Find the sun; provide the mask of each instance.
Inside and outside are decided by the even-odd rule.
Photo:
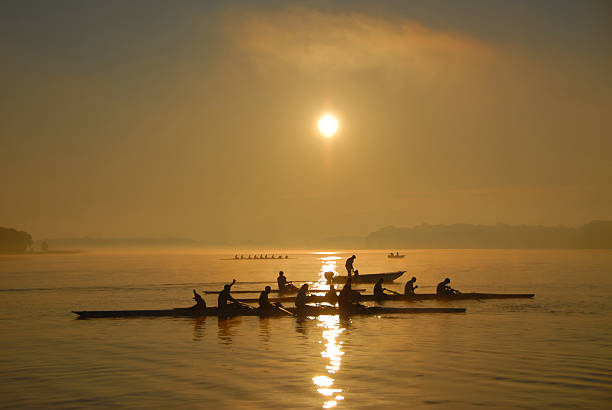
[[[322,135],[328,138],[332,137],[337,131],[339,127],[338,121],[333,115],[329,114],[324,114],[319,120],[318,124],[318,128]]]

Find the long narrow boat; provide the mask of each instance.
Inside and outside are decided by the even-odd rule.
[[[509,294],[487,293],[463,293],[452,295],[439,295],[431,293],[429,294],[398,295],[386,295],[382,298],[376,298],[373,294],[360,295],[359,301],[381,301],[385,300],[404,301],[439,300],[451,301],[456,300],[472,300],[495,299],[522,299],[533,298],[536,294]],[[270,298],[270,302],[293,302],[296,297],[288,296],[286,297]],[[311,295],[309,299],[311,303],[320,302],[326,302],[326,297],[319,295]],[[239,299],[239,301],[247,303],[256,303],[258,299],[251,298]]]
[[[381,277],[384,283],[388,283],[392,282],[396,279],[403,275],[406,271],[396,271],[394,272],[390,272],[370,274],[360,274],[356,276],[354,274],[352,277],[352,283],[376,283]],[[341,284],[346,282],[348,276],[333,276],[333,283]]]
[[[218,308],[214,307],[204,309],[184,308],[180,308],[160,310],[134,310],[112,311],[72,311],[77,314],[79,319],[94,318],[151,317],[191,317],[214,316],[224,317],[243,316],[279,316],[288,315],[287,311],[294,315],[303,316],[332,315],[344,314],[353,315],[409,314],[428,313],[462,313],[467,310],[464,308],[405,308],[371,307],[355,309],[349,312],[341,312],[339,308],[331,306],[307,306],[304,310],[299,310],[296,308],[285,308],[286,312],[275,309],[268,309],[262,310],[258,308],[250,309],[225,309],[220,311]]]
[[[263,289],[257,290],[232,290],[231,293],[234,294],[260,293]],[[314,289],[309,291],[309,293],[318,293],[325,292],[329,289]],[[298,293],[296,289],[295,291],[283,291],[282,294],[289,295]],[[221,293],[221,291],[203,291],[204,294],[217,294]],[[270,293],[282,293],[277,289],[273,289]],[[356,291],[364,291],[367,289],[353,289]],[[258,302],[255,299],[254,302]]]

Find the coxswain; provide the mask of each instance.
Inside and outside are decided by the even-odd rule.
[[[221,309],[232,307],[240,306],[240,302],[233,298],[230,293],[231,291],[231,287],[235,284],[236,280],[234,279],[231,284],[224,285],[224,290],[219,293],[218,300],[218,308]]]
[[[415,293],[415,289],[418,288],[418,285],[414,285],[415,281],[416,281],[416,277],[412,277],[406,284],[404,290],[404,295],[414,295]]]
[[[353,255],[347,259],[345,263],[345,267],[348,275],[350,278],[354,270],[353,265],[355,258],[356,260],[356,255]]]
[[[303,284],[300,288],[296,296],[295,301],[295,306],[299,309],[304,309],[308,300],[308,294],[307,296],[308,288],[308,284]]]
[[[206,304],[203,298],[197,293],[195,289],[193,289],[193,293],[194,295],[193,299],[197,302],[196,303],[193,307],[192,305],[192,309],[199,309],[203,310],[206,309]]]
[[[269,294],[271,290],[271,286],[266,286],[264,291],[261,292],[259,298],[259,307],[262,309],[270,308],[274,306],[272,304],[269,300]]]
[[[450,279],[445,277],[444,281],[440,282],[437,286],[436,291],[437,295],[453,295],[461,292],[451,288],[448,284],[450,283]]]

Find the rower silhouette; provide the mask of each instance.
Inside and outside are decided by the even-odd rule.
[[[416,281],[416,277],[412,277],[406,284],[404,290],[404,295],[414,295],[415,293],[415,289],[418,288],[418,285],[414,285],[414,284]]]
[[[451,283],[449,278],[445,278],[444,281],[441,282],[437,285],[436,290],[437,295],[446,296],[451,296],[460,293],[459,291],[452,288],[447,284]]]
[[[307,296],[308,288],[308,284],[303,284],[299,290],[296,296],[295,301],[295,305],[299,310],[303,310],[305,308],[306,304],[308,301],[308,294]]]

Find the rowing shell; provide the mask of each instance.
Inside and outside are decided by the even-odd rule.
[[[234,294],[260,293],[263,290],[232,290],[231,293]],[[293,294],[297,294],[298,290],[283,291],[281,292],[277,289],[269,291],[272,293]],[[322,289],[318,290],[316,289],[312,289],[308,291],[310,293],[325,292],[328,290]],[[221,291],[204,291],[203,294],[217,294],[221,293]],[[358,291],[365,291],[365,289],[352,289]],[[258,302],[255,299],[254,302]]]
[[[356,275],[351,276],[352,280],[352,283],[376,283],[379,279],[383,278],[383,283],[388,283],[392,282],[396,279],[403,275],[406,271],[395,271],[397,272],[392,272],[369,274],[362,274],[355,276]],[[333,276],[333,283],[337,283],[339,284],[346,283],[348,276]]]
[[[455,300],[471,300],[494,299],[520,299],[533,298],[536,294],[507,294],[485,293],[459,293],[461,294],[448,295],[426,294],[400,295],[386,295],[382,298],[371,295],[359,295],[359,301],[379,301],[384,300],[407,301],[436,300],[452,301]],[[286,297],[270,298],[270,302],[293,302],[296,297],[288,296]],[[327,301],[325,296],[313,295],[309,297],[309,302],[313,303],[318,302],[323,302]],[[247,303],[256,303],[258,299],[244,298],[239,301]]]
[[[245,316],[284,316],[288,313],[273,309],[240,309],[230,308],[221,310],[215,307],[202,309],[192,308],[180,308],[161,310],[134,310],[112,311],[73,311],[80,319],[93,318],[112,318],[135,317],[191,317],[214,316],[222,317]],[[331,306],[308,306],[303,309],[298,309],[294,307],[285,309],[294,314],[304,316],[331,315],[345,314],[356,315],[406,314],[431,313],[462,313],[467,310],[464,308],[401,308],[379,307],[368,307],[358,308],[348,311],[341,311],[339,308]]]

